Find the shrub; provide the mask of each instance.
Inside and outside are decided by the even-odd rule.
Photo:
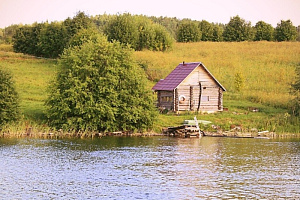
[[[151,127],[156,113],[153,104],[152,94],[146,88],[145,82],[146,78],[141,68],[132,59],[132,50],[126,46],[122,45],[118,42],[109,43],[105,36],[89,31],[81,30],[72,40],[70,47],[65,50],[59,62],[60,71],[57,76],[56,80],[50,88],[50,95],[46,103],[48,109],[47,113],[50,125],[56,128],[62,128],[66,130],[87,131],[115,131],[119,130],[126,131],[143,130]]]
[[[0,70],[0,126],[2,126],[9,122],[16,120],[18,116],[19,111],[17,110],[19,109],[18,104],[18,95],[16,91],[12,77],[9,73],[1,69]]]

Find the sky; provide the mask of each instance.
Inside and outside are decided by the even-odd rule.
[[[274,27],[282,20],[291,20],[294,26],[300,25],[300,0],[146,0],[59,0],[0,0],[0,29],[15,24],[31,24],[35,22],[56,21],[62,21],[69,17],[74,17],[78,11],[82,11],[91,16],[102,14],[115,14],[122,13],[141,14],[149,16],[177,17],[178,19],[189,18],[195,20],[205,20],[209,22],[228,24],[230,18],[237,15],[249,22],[254,26],[258,21],[263,21],[270,24]]]

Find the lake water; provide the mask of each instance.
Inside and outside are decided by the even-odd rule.
[[[46,140],[40,139],[0,139],[0,199],[300,199],[300,139],[248,139],[204,137],[200,139],[195,138],[187,139],[182,139],[166,137],[106,137],[98,139]]]

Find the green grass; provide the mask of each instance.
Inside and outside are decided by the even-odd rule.
[[[21,111],[25,119],[36,121],[40,121],[40,120],[45,118],[43,113],[45,109],[44,102],[47,96],[47,88],[51,80],[53,80],[56,72],[56,61],[54,60],[39,59],[31,56],[9,52],[0,51],[0,67],[6,69],[12,73],[14,79],[16,84],[16,88],[20,98],[20,105]]]
[[[289,93],[290,89],[290,85],[295,79],[295,67],[300,64],[300,42],[284,42],[280,43],[270,42],[212,43],[214,42],[200,42],[198,43],[176,43],[173,49],[167,52],[155,52],[147,51],[135,52],[134,56],[138,62],[146,66],[146,72],[150,80],[148,83],[149,90],[154,85],[156,81],[167,76],[177,65],[183,61],[188,62],[202,62],[222,84],[228,90],[224,94],[224,105],[228,110],[221,113],[209,114],[183,113],[179,115],[173,113],[167,114],[160,114],[154,125],[154,131],[160,132],[162,127],[175,126],[180,125],[185,119],[193,119],[194,115],[199,119],[211,121],[225,130],[230,129],[230,125],[242,125],[245,131],[254,128],[261,130],[266,130],[280,132],[300,133],[300,123],[299,118],[295,118],[288,115],[287,104],[293,98]],[[54,78],[57,71],[56,60],[46,59],[41,59],[30,56],[12,52],[12,47],[9,45],[0,45],[0,67],[8,70],[12,73],[16,83],[16,87],[20,97],[20,104],[22,115],[22,120],[12,127],[10,127],[11,132],[21,132],[31,127],[38,131],[51,130],[45,123],[45,109],[44,102],[47,97],[47,88],[49,84]],[[236,92],[234,78],[236,73],[241,73],[244,78],[244,86],[240,92]],[[259,109],[259,112],[249,112],[248,107],[255,107]],[[203,127],[206,130],[211,130],[211,126]]]

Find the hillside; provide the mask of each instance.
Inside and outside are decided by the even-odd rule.
[[[300,43],[296,42],[286,42],[282,43],[270,42],[212,43],[214,42],[201,42],[197,43],[176,43],[171,51],[165,52],[142,51],[133,53],[137,61],[145,70],[149,79],[149,90],[160,79],[166,77],[181,61],[190,62],[201,61],[222,84],[228,90],[224,95],[224,107],[227,107],[230,111],[211,115],[199,115],[198,118],[209,120],[225,129],[229,129],[231,124],[239,124],[246,128],[257,128],[261,130],[266,130],[282,132],[286,131],[291,132],[300,132],[299,123],[299,119],[291,119],[287,112],[287,104],[292,98],[289,93],[290,85],[294,80],[295,76],[294,72],[295,66],[300,64]],[[20,103],[25,123],[36,124],[44,126],[44,101],[47,96],[47,85],[53,78],[56,72],[56,60],[46,59],[41,59],[26,55],[13,53],[11,46],[0,45],[0,67],[5,68],[11,71],[14,77],[21,101]],[[184,119],[192,118],[193,113],[187,113],[179,116],[170,114],[168,115],[160,115],[153,130],[158,131],[163,127],[181,124]],[[261,110],[257,113],[248,113],[248,107],[256,107]],[[236,85],[241,83],[241,90],[237,92]],[[241,75],[238,84],[236,78],[237,74]]]

